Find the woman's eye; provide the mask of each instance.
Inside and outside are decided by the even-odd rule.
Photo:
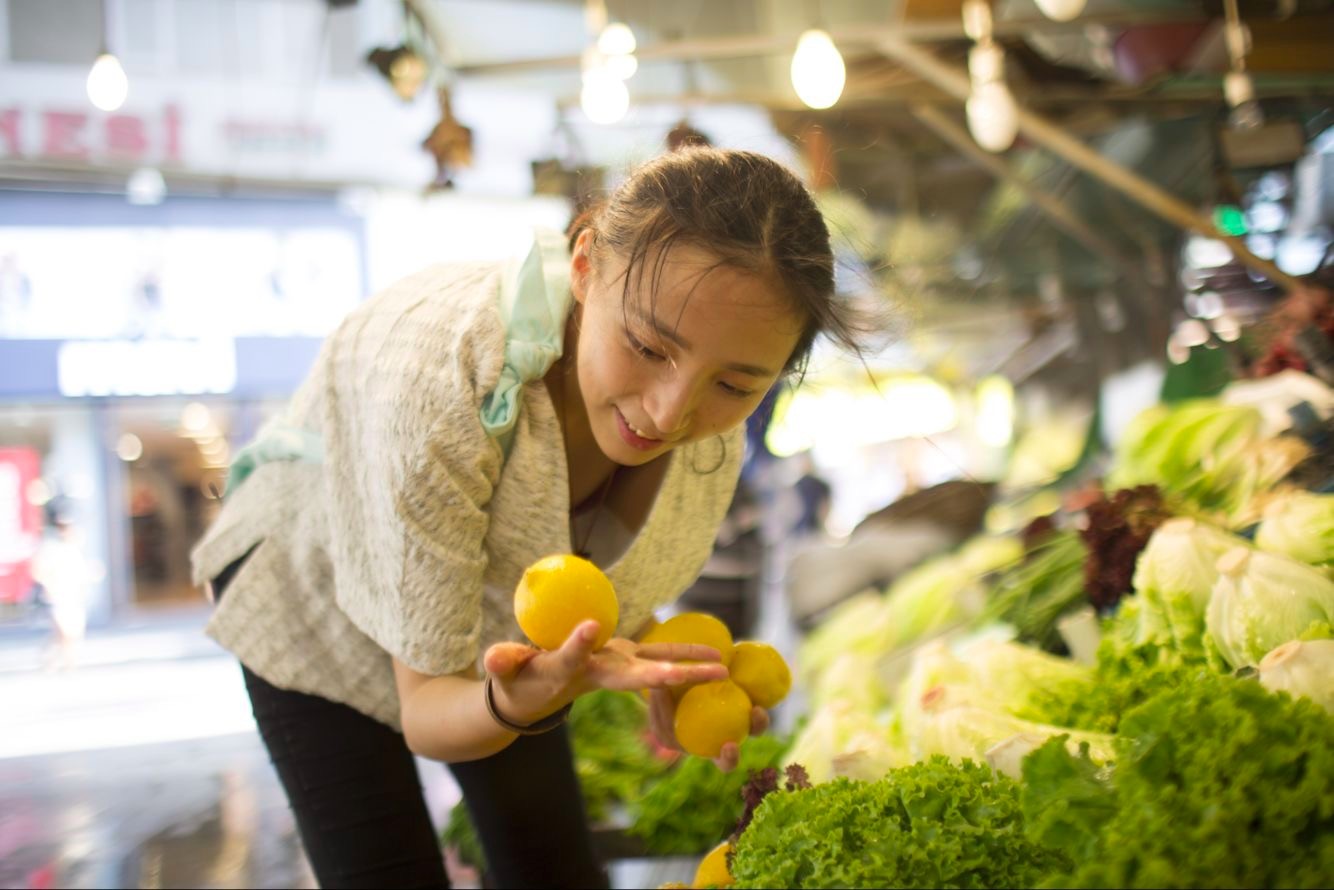
[[[651,349],[632,336],[629,336],[629,341],[634,350],[643,357],[652,360],[662,360],[666,357]]]
[[[724,392],[731,396],[738,398],[746,398],[753,395],[753,391],[740,388],[725,382],[720,381],[719,386]]]

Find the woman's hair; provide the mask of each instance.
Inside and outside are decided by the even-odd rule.
[[[568,232],[571,248],[584,228],[592,231],[594,255],[607,248],[626,261],[625,292],[628,297],[631,280],[642,285],[648,274],[650,299],[656,291],[670,248],[681,243],[706,249],[719,263],[753,272],[780,287],[804,320],[802,333],[784,371],[801,374],[817,337],[822,334],[851,351],[860,354],[859,340],[867,328],[855,310],[835,296],[834,261],[828,229],[808,190],[791,171],[770,158],[752,152],[702,147],[685,147],[642,165],[601,204],[587,209],[572,222]]]

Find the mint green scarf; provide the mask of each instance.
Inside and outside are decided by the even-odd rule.
[[[505,333],[504,362],[496,387],[483,399],[480,415],[484,431],[499,442],[506,459],[511,448],[525,384],[542,378],[562,353],[565,325],[572,299],[569,281],[569,257],[564,236],[551,230],[535,229],[533,245],[520,263],[510,263],[501,279],[497,300]],[[225,493],[233,493],[260,465],[279,460],[323,463],[324,443],[318,434],[279,422],[266,425],[256,439],[238,451],[229,468]]]

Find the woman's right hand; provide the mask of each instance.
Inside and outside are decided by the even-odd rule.
[[[717,649],[697,644],[671,643],[639,644],[624,638],[613,638],[603,648],[593,651],[599,629],[596,621],[588,621],[578,626],[558,651],[544,651],[522,643],[505,642],[492,645],[485,654],[482,665],[492,677],[497,709],[507,720],[520,725],[529,725],[556,711],[583,694],[598,689],[633,691],[726,679],[728,672]]]

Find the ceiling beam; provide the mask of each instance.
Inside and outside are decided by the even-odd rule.
[[[1226,243],[1236,258],[1286,291],[1302,290],[1303,282],[1250,251],[1243,240],[1219,231],[1210,218],[1139,174],[1103,156],[1057,125],[1038,115],[1021,107],[1018,112],[1019,131],[1032,141],[1055,154],[1174,225],[1186,230]],[[929,52],[902,39],[892,36],[880,39],[879,48],[888,56],[897,60],[960,101],[966,101],[971,90],[968,74],[944,63]]]
[[[791,33],[714,36],[642,45],[634,53],[641,63],[656,61],[708,61],[788,54],[795,48],[800,32]],[[1065,23],[1056,22],[1039,15],[995,21],[994,36],[1001,38],[1040,34],[1078,34],[1091,25],[1111,28],[1164,23],[1194,23],[1208,21],[1209,17],[1197,9],[1176,9],[1163,11],[1141,10],[1081,16],[1077,21]],[[960,16],[948,19],[892,23],[887,20],[829,26],[828,31],[844,52],[861,47],[873,49],[881,39],[890,36],[921,43],[935,43],[966,39]],[[461,64],[452,69],[457,76],[466,77],[578,68],[582,57],[577,53],[527,59]],[[408,0],[416,8],[424,7],[424,0]]]
[[[1116,245],[1096,232],[1059,199],[1023,177],[1005,160],[980,148],[962,125],[935,106],[919,105],[912,108],[912,113],[919,121],[975,164],[1021,192],[1062,231],[1094,255],[1104,260],[1119,276],[1136,283],[1142,283],[1143,276],[1135,263]]]

